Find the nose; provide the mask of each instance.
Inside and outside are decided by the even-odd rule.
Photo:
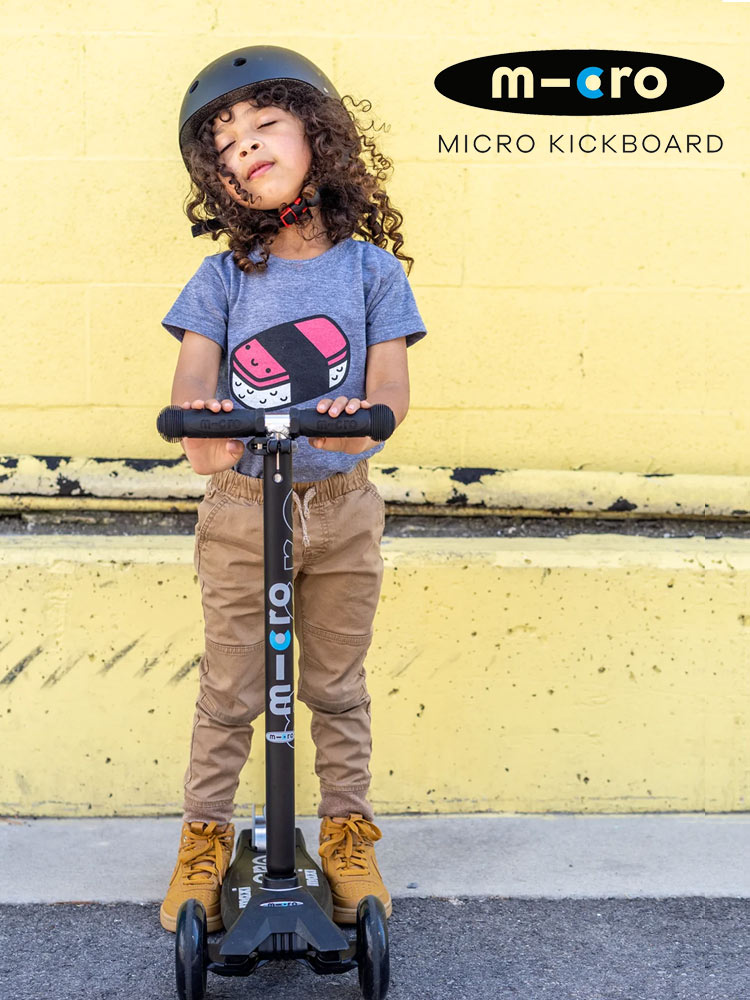
[[[248,152],[252,152],[263,146],[259,139],[254,139],[246,138],[240,142],[240,156],[242,157],[246,156]]]

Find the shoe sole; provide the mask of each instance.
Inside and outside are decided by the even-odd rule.
[[[160,909],[160,921],[162,928],[175,934],[176,930],[177,915],[172,915],[166,912],[163,905]],[[213,933],[223,929],[223,923],[220,913],[211,917],[207,918],[207,933]]]
[[[356,924],[356,919],[357,907],[338,907],[334,906],[333,913],[333,919],[335,923],[342,924]],[[388,901],[384,903],[385,908],[386,918],[390,917],[392,913],[392,901],[389,895]]]

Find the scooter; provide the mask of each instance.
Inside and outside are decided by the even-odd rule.
[[[223,976],[246,976],[272,960],[305,961],[317,974],[335,974],[357,969],[361,993],[365,1000],[382,1000],[387,994],[390,968],[388,931],[384,905],[378,897],[369,894],[359,902],[356,915],[356,939],[351,944],[332,919],[333,906],[330,888],[317,862],[308,853],[301,830],[295,827],[294,795],[293,628],[292,441],[297,436],[369,436],[378,441],[386,440],[395,430],[395,416],[387,405],[378,404],[333,418],[314,409],[293,408],[282,414],[255,409],[221,412],[166,406],[157,417],[157,430],[166,441],[177,442],[183,437],[251,437],[246,447],[264,456],[264,541],[266,709],[266,815],[253,814],[251,830],[242,830],[221,890],[221,915],[226,932],[219,942],[208,942],[206,911],[200,900],[187,899],[178,910],[175,949],[176,986],[180,1000],[204,1000],[208,971]]]

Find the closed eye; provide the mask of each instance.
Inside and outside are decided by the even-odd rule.
[[[261,128],[278,123],[274,120],[275,121],[266,122],[258,127]],[[230,143],[222,149],[219,154],[220,156],[234,144]]]

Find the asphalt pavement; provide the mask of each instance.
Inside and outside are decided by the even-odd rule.
[[[592,899],[559,900],[456,897],[449,899],[396,899],[390,923],[391,1000],[468,1000],[475,997],[538,1000],[740,1000],[750,996],[750,901],[734,899]],[[157,903],[143,904],[0,905],[0,984],[4,998],[19,1000],[162,1000],[175,997],[174,937],[159,926]],[[266,1000],[353,1000],[360,996],[356,972],[321,978],[299,963],[280,963],[265,966],[246,979],[225,979],[209,974],[207,998],[262,998]]]
[[[377,854],[395,901],[389,925],[391,948],[391,998],[569,1000],[742,1000],[750,999],[750,815],[666,815],[636,816],[539,816],[379,817],[384,836]],[[18,1000],[161,999],[175,997],[174,936],[160,928],[157,909],[174,860],[179,819],[0,820],[0,997]],[[209,974],[207,998],[283,998],[359,998],[356,972],[322,978],[299,963],[277,963],[260,968],[248,979],[223,979]],[[309,844],[316,820],[301,819]]]

